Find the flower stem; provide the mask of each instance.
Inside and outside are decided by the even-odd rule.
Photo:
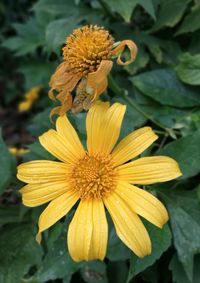
[[[168,128],[165,128],[163,125],[156,121],[145,112],[144,112],[138,104],[126,94],[126,90],[121,89],[111,75],[108,76],[108,81],[110,89],[125,100],[127,103],[140,113],[146,118],[163,130],[168,132]]]

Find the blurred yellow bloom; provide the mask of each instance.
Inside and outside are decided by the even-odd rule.
[[[34,102],[38,99],[39,95],[39,93],[42,87],[40,86],[36,86],[32,88],[25,94],[25,98],[24,101],[23,101],[19,103],[18,108],[19,112],[23,112],[28,111],[30,110]]]
[[[8,149],[11,154],[16,156],[20,156],[25,154],[31,151],[28,149],[13,147],[9,147]]]
[[[66,44],[63,50],[64,61],[58,66],[50,81],[50,86],[49,97],[53,100],[58,99],[61,103],[61,105],[53,109],[50,115],[51,116],[55,114],[62,115],[66,113],[71,108],[73,112],[78,113],[83,109],[88,110],[93,102],[107,89],[107,77],[113,65],[112,59],[117,56],[117,63],[121,65],[126,65],[130,63],[135,59],[137,52],[137,48],[134,42],[130,40],[125,40],[121,42],[115,43],[111,35],[102,27],[94,26],[90,25],[79,28],[73,31],[73,33],[66,40]],[[130,59],[124,62],[121,60],[121,56],[126,46],[130,52]],[[73,102],[71,93],[77,85],[75,98]],[[54,90],[56,90],[58,94],[54,97]]]
[[[87,150],[84,149],[76,132],[66,116],[58,117],[56,124],[56,130],[51,129],[39,138],[41,145],[61,162],[44,160],[32,161],[19,165],[17,177],[22,181],[28,183],[21,189],[23,204],[32,207],[37,206],[50,202],[39,218],[39,229],[36,240],[41,241],[41,233],[47,229],[68,213],[71,208],[80,200],[68,230],[68,247],[71,257],[76,261],[98,259],[103,260],[106,254],[108,227],[104,205],[110,214],[119,237],[139,258],[151,254],[151,242],[148,234],[139,216],[143,217],[160,228],[168,221],[168,214],[162,203],[156,197],[132,184],[145,185],[171,180],[182,175],[178,165],[172,158],[163,156],[144,157],[128,162],[139,155],[158,138],[150,127],[144,127],[133,132],[123,139],[114,147],[118,139],[123,118],[126,108],[123,104],[115,103],[110,108],[109,103],[97,101],[90,109],[86,117],[87,140]]]

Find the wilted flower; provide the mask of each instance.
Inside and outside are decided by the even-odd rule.
[[[23,101],[19,103],[18,108],[19,112],[24,112],[30,110],[34,102],[38,99],[39,95],[39,91],[40,92],[42,87],[40,86],[36,86],[32,88],[26,93],[25,94],[25,99]]]
[[[103,260],[106,253],[108,230],[104,204],[110,214],[119,237],[139,258],[151,254],[151,242],[148,234],[139,216],[143,217],[160,228],[168,221],[168,214],[162,203],[155,197],[146,191],[135,186],[132,184],[145,185],[171,180],[182,175],[177,162],[170,157],[162,156],[144,157],[128,162],[140,154],[156,140],[157,136],[150,127],[144,127],[133,132],[123,139],[114,147],[119,137],[121,125],[126,108],[123,104],[116,103],[109,107],[109,103],[97,102],[90,109],[86,117],[87,140],[87,151],[85,151],[75,131],[66,116],[58,117],[56,124],[56,131],[51,129],[39,138],[41,145],[62,162],[42,160],[28,162],[19,166],[17,175],[20,180],[27,183],[21,190],[24,205],[32,207],[51,202],[39,217],[39,230],[37,238],[40,242],[41,233],[47,229],[68,213],[71,208],[80,200],[68,230],[68,245],[69,253],[75,261],[98,259]]]
[[[130,40],[125,40],[121,42],[115,43],[113,38],[108,31],[101,27],[91,25],[89,26],[85,26],[74,30],[72,34],[66,39],[66,44],[63,49],[63,54],[64,60],[57,68],[50,81],[50,86],[49,97],[53,100],[57,99],[61,102],[61,106],[56,107],[52,110],[51,115],[56,114],[62,115],[71,108],[73,112],[79,112],[83,109],[88,110],[91,105],[107,88],[107,77],[113,65],[112,59],[117,56],[117,63],[121,65],[126,65],[130,63],[135,59],[137,52],[137,48],[134,42]],[[121,55],[126,45],[130,52],[130,60],[123,62],[121,59]],[[75,100],[72,99],[71,93],[77,85]],[[58,93],[55,99],[54,92],[55,89]]]

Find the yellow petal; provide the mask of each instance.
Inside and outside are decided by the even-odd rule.
[[[61,195],[67,191],[69,186],[67,184],[66,180],[62,181],[59,181],[43,183],[33,184],[29,184],[23,187],[20,191],[22,195],[23,204],[30,207],[38,206],[54,199]]]
[[[124,163],[132,159],[140,154],[152,144],[158,137],[152,130],[150,127],[144,127],[142,128],[137,130],[133,132],[123,139],[117,146],[112,153],[112,158],[115,165],[116,166]]]
[[[24,163],[18,166],[18,169],[17,178],[22,181],[28,183],[37,184],[50,182],[55,181],[59,181],[66,180],[68,167],[66,164],[60,162],[43,160],[35,160],[37,161],[32,161]]]
[[[88,136],[87,141],[88,152],[92,154],[98,153],[99,154],[109,154],[112,150],[118,139],[124,114],[126,109],[126,106],[118,103],[114,103],[111,107],[108,108],[108,104],[106,103],[99,102],[90,109],[87,115],[86,123],[87,135]]]
[[[56,131],[51,129],[38,138],[42,146],[54,156],[58,159],[69,164],[73,164],[76,160],[82,157],[79,152],[76,151],[76,146],[68,141],[61,135],[57,132]]]
[[[107,77],[111,70],[113,65],[112,61],[108,60],[102,60],[97,70],[98,71],[93,72],[88,74],[86,89],[86,92],[89,94],[93,94],[93,101],[98,98],[100,94],[101,94],[106,90],[108,82],[107,81]]]
[[[66,142],[67,143],[73,144],[73,146],[76,152],[78,152],[80,156],[84,156],[85,155],[85,151],[75,130],[68,119],[65,114],[64,116],[59,117],[56,122],[56,128],[57,132],[61,135]]]
[[[93,213],[92,217],[93,227],[92,240],[90,250],[90,259],[98,259],[103,260],[106,254],[107,243],[108,235],[108,227],[104,206],[102,201],[98,200],[93,200]]]
[[[118,168],[120,179],[120,180],[135,184],[142,184],[144,185],[167,181],[174,179],[182,175],[182,174],[178,165],[176,161],[173,159],[169,157],[163,156],[155,156],[153,157],[144,157],[139,159],[120,166]]]
[[[25,112],[31,109],[33,103],[31,102],[33,101],[25,100],[21,102],[18,104],[18,110],[20,113]]]
[[[79,205],[71,222],[69,226],[68,235],[68,246],[69,252],[71,256],[75,261],[88,260],[100,259],[101,261],[105,257],[106,251],[107,241],[108,227],[103,204],[102,200],[82,200]]]
[[[115,192],[136,214],[138,214],[146,219],[153,224],[160,228],[168,221],[168,214],[166,209],[162,203],[155,197],[151,194],[144,190],[131,185],[125,182],[119,182],[119,184]]]
[[[122,241],[139,257],[143,257],[151,253],[151,242],[148,234],[141,220],[130,208],[117,194],[114,193],[108,197],[103,200],[110,214],[114,224],[117,234]]]
[[[114,103],[108,110],[105,114],[103,118],[102,125],[102,132],[100,137],[96,137],[99,138],[98,144],[99,146],[99,152],[103,154],[109,154],[112,150],[116,143],[119,137],[121,126],[126,109],[126,106],[118,103]]]
[[[71,190],[68,190],[67,192],[58,197],[52,201],[50,203],[47,207],[42,213],[39,218],[38,227],[39,225],[39,230],[37,235],[36,238],[38,241],[41,239],[41,233],[45,230],[47,229],[54,224],[69,212],[69,211],[78,200],[78,196],[75,191]]]
[[[97,145],[99,136],[101,136],[101,130],[103,118],[109,107],[109,103],[107,102],[105,102],[97,101],[88,112],[87,115],[86,120],[87,140],[87,145],[88,151],[90,154],[94,153],[97,149]]]
[[[112,50],[112,54],[114,55],[118,55],[117,62],[120,65],[127,65],[131,63],[135,60],[137,53],[137,47],[135,43],[133,41],[129,40],[125,40],[121,42],[120,42],[118,46]],[[127,46],[130,52],[130,59],[124,62],[121,59],[121,53],[122,55],[124,48]]]

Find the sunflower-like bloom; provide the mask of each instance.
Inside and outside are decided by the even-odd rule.
[[[134,42],[130,40],[125,40],[121,42],[115,43],[111,35],[102,27],[90,25],[91,26],[85,26],[74,30],[72,34],[66,39],[66,44],[63,49],[63,54],[64,60],[57,68],[50,81],[50,86],[49,97],[53,100],[57,99],[61,102],[61,106],[55,107],[52,111],[50,115],[51,116],[55,114],[62,115],[66,113],[71,108],[73,112],[78,113],[83,109],[88,110],[93,102],[107,89],[107,77],[113,65],[112,59],[117,56],[117,64],[126,65],[130,63],[135,59],[137,52],[137,48]],[[126,45],[130,52],[130,59],[125,62],[121,60],[121,55]],[[74,101],[72,101],[71,93],[77,85],[76,94]],[[58,91],[56,97],[54,95],[54,91]]]
[[[25,94],[25,99],[21,102],[19,103],[18,108],[19,112],[24,112],[29,111],[36,100],[38,99],[40,91],[41,91],[42,87],[40,86],[36,86],[32,88],[26,93]]]
[[[26,206],[35,207],[50,202],[39,218],[39,229],[36,240],[41,241],[41,233],[47,229],[68,213],[71,208],[79,201],[79,203],[69,227],[67,241],[70,255],[76,261],[98,259],[103,260],[106,254],[108,227],[105,211],[105,206],[111,216],[118,236],[137,256],[142,257],[151,254],[151,242],[148,234],[139,216],[143,217],[160,228],[168,221],[168,214],[162,203],[155,197],[143,189],[137,187],[132,184],[145,185],[171,180],[182,175],[177,162],[171,158],[164,156],[143,157],[136,160],[130,161],[140,154],[158,138],[150,127],[144,127],[131,133],[123,139],[114,147],[118,139],[122,122],[126,107],[122,104],[116,103],[109,107],[109,103],[97,101],[90,109],[86,119],[87,141],[87,152],[83,147],[76,132],[66,116],[59,117],[56,122],[56,130],[51,129],[39,138],[41,145],[61,162],[44,160],[32,161],[19,165],[17,175],[20,180],[27,183],[21,190],[23,202]]]

